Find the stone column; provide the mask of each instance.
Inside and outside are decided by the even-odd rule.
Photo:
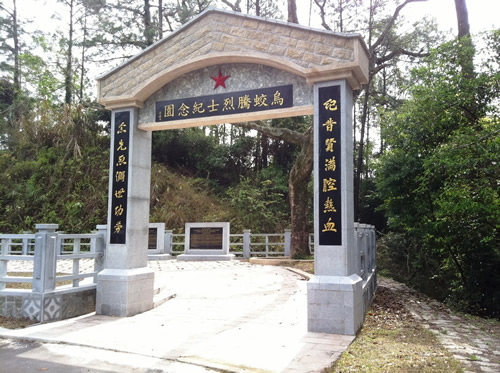
[[[172,255],[172,251],[173,235],[173,231],[171,230],[167,230],[165,231],[164,242],[164,254]]]
[[[346,80],[319,83],[314,86],[314,127],[315,145],[314,173],[315,275],[308,283],[308,331],[354,335],[362,324],[363,318],[362,280],[356,272],[356,251],[354,247],[353,174],[352,102],[352,92]]]
[[[247,259],[249,259],[251,256],[251,231],[249,230],[244,230],[243,233],[243,257]]]
[[[290,257],[291,245],[291,229],[285,229],[284,234],[284,256]]]
[[[55,289],[56,281],[56,242],[57,238],[56,229],[58,228],[58,224],[36,224],[35,228],[37,229],[35,236],[34,272],[33,276],[32,291],[36,293],[44,293],[52,291]]]
[[[114,316],[131,316],[153,308],[154,272],[147,267],[147,256],[149,213],[152,133],[139,130],[137,126],[138,109],[134,108],[113,109],[112,116],[110,166],[110,175],[107,232],[104,268],[97,276],[97,288],[96,313]]]

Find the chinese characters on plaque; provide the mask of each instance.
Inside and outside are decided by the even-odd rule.
[[[127,200],[127,190],[129,153],[130,119],[130,111],[125,112],[118,112],[114,113],[115,117],[114,138],[113,149],[114,155],[113,159],[112,188],[111,221],[110,244],[125,244],[126,236]]]
[[[319,152],[318,172],[319,184],[318,212],[319,224],[319,245],[342,245],[342,241],[341,198],[341,115],[340,86],[331,86],[327,87],[319,88],[319,115],[318,140]]]
[[[293,85],[285,85],[283,86],[257,89],[238,92],[233,92],[220,94],[156,102],[155,122],[162,122],[225,115],[247,113],[261,111],[293,107]]]

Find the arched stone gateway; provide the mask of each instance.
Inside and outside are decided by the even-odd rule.
[[[151,131],[313,114],[315,138],[315,277],[308,282],[308,323],[310,331],[354,334],[362,324],[366,303],[372,299],[363,299],[362,282],[353,245],[353,202],[352,91],[367,83],[368,71],[367,49],[359,35],[338,34],[238,13],[209,9],[172,34],[98,79],[98,101],[112,111],[112,126],[108,220],[108,234],[104,269],[97,277],[97,314],[130,316],[153,308],[153,272],[147,268],[147,248],[149,215],[151,156]]]

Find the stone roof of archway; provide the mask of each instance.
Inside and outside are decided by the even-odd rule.
[[[155,92],[174,79],[182,75],[205,67],[223,63],[251,63],[267,65],[304,77],[309,84],[338,79],[346,79],[355,91],[368,81],[368,52],[365,44],[359,34],[344,34],[310,28],[295,24],[232,12],[209,8],[176,31],[97,79],[98,83],[98,101],[109,109],[124,107],[142,107],[145,100]]]

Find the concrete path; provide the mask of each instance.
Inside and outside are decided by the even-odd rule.
[[[60,359],[67,355],[66,365],[73,366],[77,362],[72,358],[75,345],[96,353],[88,352],[85,367],[99,373],[108,351],[110,359],[125,362],[115,355],[122,354],[139,359],[151,359],[146,367],[135,366],[134,371],[182,372],[213,371],[242,372],[317,372],[332,364],[353,340],[351,336],[311,333],[307,333],[306,284],[304,278],[284,268],[278,267],[253,265],[245,262],[194,262],[156,261],[149,264],[155,272],[155,286],[163,288],[176,294],[175,298],[152,310],[129,318],[116,318],[91,314],[68,320],[11,331],[0,329],[0,337],[7,338],[8,343],[21,339],[43,342],[43,346],[29,349],[22,358],[39,360],[57,353]],[[111,362],[105,371],[125,371],[118,366],[113,370]]]

